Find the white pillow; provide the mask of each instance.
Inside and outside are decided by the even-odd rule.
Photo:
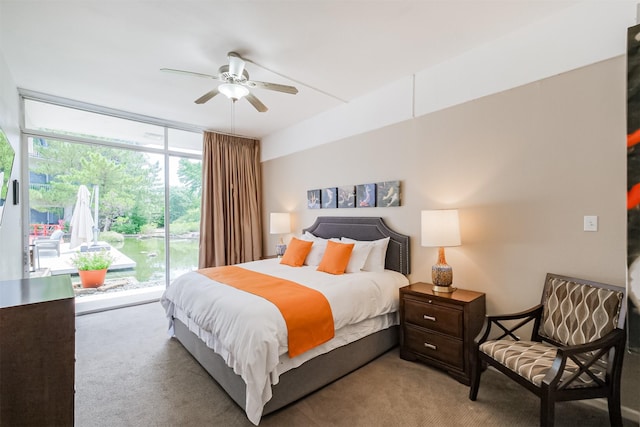
[[[372,248],[372,244],[368,242],[355,242],[353,250],[352,250],[348,264],[345,270],[345,273],[356,273],[360,272],[363,268]],[[350,243],[349,241],[344,243]]]
[[[311,241],[313,242],[311,249],[304,262],[304,265],[317,266],[319,265],[323,257],[324,253],[326,249],[328,239],[321,238],[316,236],[309,232],[305,231],[301,238],[302,240]],[[338,239],[330,239],[332,240],[339,241]]]
[[[327,241],[323,239],[322,240],[314,240],[311,249],[306,258],[304,262],[304,265],[314,266],[318,266],[320,263],[326,250],[327,245]]]
[[[315,241],[319,239],[322,240],[326,240],[319,237],[318,237],[307,231],[305,231],[301,237],[302,240],[313,241]]]
[[[362,268],[363,271],[378,272],[384,271],[385,267],[385,262],[387,249],[390,238],[386,236],[386,238],[368,242],[361,241],[360,243],[367,243],[371,244],[371,249],[363,267]],[[356,243],[360,241],[343,237],[341,240],[348,243]]]

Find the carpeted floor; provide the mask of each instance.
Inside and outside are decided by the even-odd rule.
[[[243,412],[209,376],[175,339],[167,338],[165,314],[158,302],[81,316],[76,318],[76,426],[252,426]],[[477,402],[468,401],[468,388],[441,372],[421,364],[400,360],[397,347],[362,368],[295,403],[262,419],[260,426],[533,426],[539,425],[539,402],[535,396],[495,371],[488,370],[483,374]],[[609,426],[607,413],[583,402],[559,403],[556,408],[556,426]],[[625,426],[638,426],[637,422],[625,420]]]

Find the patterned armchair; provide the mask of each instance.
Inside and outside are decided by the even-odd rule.
[[[612,426],[621,426],[620,383],[626,337],[624,327],[626,308],[626,300],[623,288],[547,273],[541,304],[521,313],[499,316],[487,316],[484,329],[476,340],[474,363],[469,397],[473,402],[477,398],[482,368],[491,365],[541,398],[540,426],[554,426],[554,402],[604,397],[608,399],[609,417]],[[515,335],[515,331],[533,321],[532,340],[524,341]],[[493,328],[500,334],[494,339],[488,339]]]

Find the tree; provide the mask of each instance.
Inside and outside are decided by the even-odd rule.
[[[182,158],[179,161],[177,174],[180,180],[181,186],[172,186],[170,190],[170,221],[173,222],[179,219],[185,220],[185,216],[193,217],[193,210],[199,212],[201,200],[202,182],[202,162],[198,160],[193,160]]]
[[[195,161],[185,158],[181,158],[179,161],[178,171],[177,173],[181,183],[192,193],[199,196],[201,194],[202,182],[202,161]]]
[[[4,132],[0,129],[0,172],[2,175],[2,180],[0,180],[0,206],[4,205],[4,200],[8,191],[9,182],[15,153]]]
[[[159,165],[150,161],[144,153],[129,150],[79,144],[50,140],[46,140],[37,148],[39,159],[34,162],[31,171],[49,176],[50,185],[48,189],[38,190],[30,190],[30,200],[34,207],[70,206],[74,203],[79,185],[84,184],[90,188],[99,187],[99,213],[98,224],[106,232],[116,218],[127,215],[133,211],[134,207],[139,206],[136,214],[148,219],[159,211],[163,212],[163,187],[159,177]]]
[[[171,187],[169,195],[169,205],[170,213],[169,218],[170,222],[174,222],[179,218],[185,215],[187,211],[191,206],[193,202],[193,198],[190,191],[183,187]]]

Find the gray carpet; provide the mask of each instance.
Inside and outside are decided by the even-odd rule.
[[[81,316],[76,318],[76,426],[252,426],[243,412],[208,375],[175,339],[167,338],[165,314],[158,302]],[[468,388],[441,372],[421,364],[408,362],[400,359],[396,348],[362,368],[295,403],[262,419],[261,426],[537,426],[539,405],[535,396],[495,371],[489,370],[483,374],[477,402],[468,401]],[[609,424],[606,412],[580,402],[558,403],[556,410],[556,426],[605,426]],[[625,426],[638,426],[636,422],[625,420]]]

